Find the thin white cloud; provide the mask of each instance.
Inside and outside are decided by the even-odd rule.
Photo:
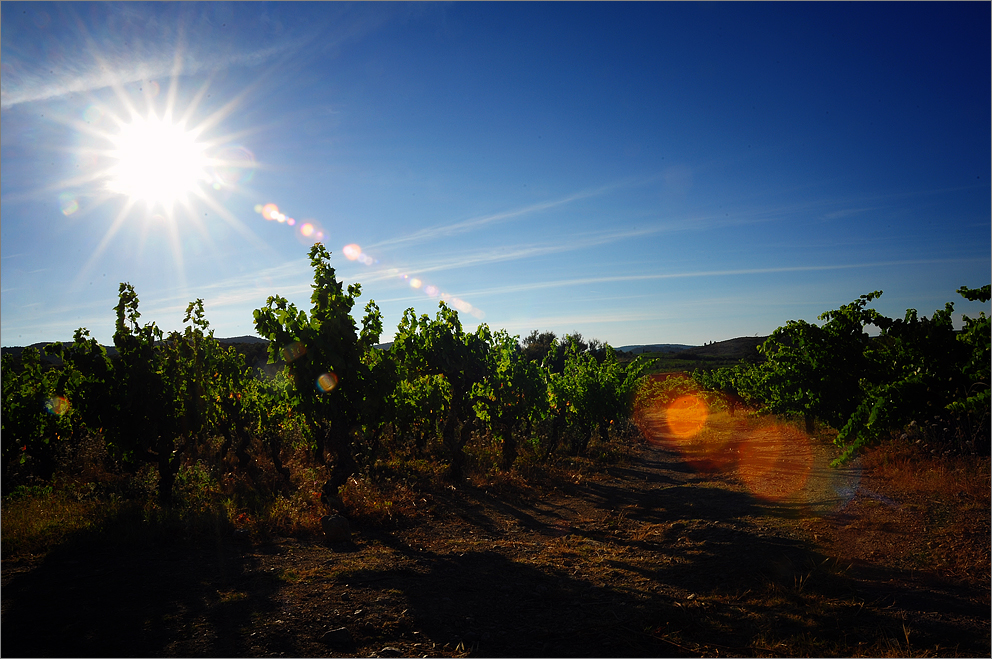
[[[406,264],[399,264],[389,269],[374,271],[360,277],[359,281],[368,282],[387,280],[395,277],[394,271],[418,276],[429,273],[545,256],[551,254],[595,247],[627,239],[656,234],[665,230],[664,225],[616,232],[607,232],[589,235],[568,241],[535,245],[518,245],[499,248],[493,248],[469,253]]]
[[[876,209],[872,207],[865,207],[863,208],[852,208],[842,209],[824,214],[823,218],[830,219],[838,219],[852,215],[858,214]]]
[[[914,265],[930,265],[942,263],[959,263],[963,261],[978,261],[982,259],[938,259],[889,261],[847,264],[803,266],[789,266],[765,268],[695,271],[672,273],[658,273],[576,278],[503,286],[466,292],[464,296],[475,298],[491,295],[501,295],[526,291],[587,285],[593,284],[691,278],[769,274],[796,272],[806,272]]]
[[[561,206],[583,199],[595,197],[610,193],[622,188],[643,184],[658,177],[654,176],[643,180],[618,182],[579,192],[562,198],[546,201],[515,209],[476,217],[448,224],[431,227],[403,236],[390,239],[368,246],[368,250],[403,244],[413,244],[470,231],[483,226],[525,216]]]
[[[7,109],[20,104],[51,99],[74,93],[85,93],[142,81],[214,72],[237,66],[256,67],[281,58],[287,58],[314,46],[321,50],[362,38],[390,19],[390,13],[342,7],[335,14],[326,9],[320,13],[320,21],[305,21],[293,27],[283,26],[281,36],[255,40],[242,38],[259,26],[248,24],[222,31],[210,15],[212,3],[189,3],[169,16],[148,17],[154,12],[110,2],[104,9],[124,21],[134,20],[143,27],[156,26],[160,33],[143,41],[139,38],[108,38],[104,35],[92,34],[82,18],[78,17],[65,27],[64,56],[60,62],[37,62],[20,60],[5,68],[0,85],[0,107]]]
[[[87,65],[76,62],[67,62],[59,65],[58,70],[52,69],[47,76],[40,73],[22,73],[16,77],[16,86],[10,82],[0,83],[0,107],[7,109],[23,103],[42,101],[75,93],[87,93],[106,88],[117,87],[144,80],[160,79],[171,77],[175,71],[178,59],[179,68],[184,75],[195,75],[202,72],[214,71],[237,65],[256,65],[300,47],[299,44],[288,43],[224,56],[215,59],[190,53],[176,57],[171,53],[152,54],[148,59],[136,61],[133,54],[100,53],[101,62]]]

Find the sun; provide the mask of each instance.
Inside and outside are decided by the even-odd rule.
[[[119,132],[109,138],[114,147],[109,154],[114,161],[108,173],[107,187],[109,191],[127,196],[133,202],[143,202],[151,208],[160,205],[167,209],[178,203],[186,203],[190,195],[198,191],[202,183],[210,183],[207,167],[211,164],[205,153],[206,145],[197,142],[195,132],[187,131],[183,125],[150,113],[147,117],[133,116],[131,122],[121,124]]]

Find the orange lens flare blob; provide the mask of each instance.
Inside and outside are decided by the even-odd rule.
[[[283,360],[287,363],[291,363],[306,354],[306,349],[305,345],[298,341],[295,341],[282,349]]]
[[[670,433],[680,439],[687,439],[695,436],[701,432],[706,425],[709,414],[709,405],[700,397],[693,394],[679,396],[667,406],[665,413],[665,419]]]
[[[65,398],[61,396],[57,396],[47,400],[45,403],[46,412],[53,415],[60,416],[68,412],[71,408],[70,402]]]
[[[332,372],[330,373],[325,373],[319,376],[316,381],[316,389],[322,393],[327,393],[336,388],[339,381],[338,376]]]
[[[746,430],[738,446],[738,460],[737,475],[754,496],[765,501],[781,501],[789,498],[804,490],[809,480],[814,460],[810,439],[804,432],[790,425],[775,423]]]

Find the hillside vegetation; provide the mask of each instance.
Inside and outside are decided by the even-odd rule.
[[[887,319],[866,307],[878,292],[822,316],[822,326],[792,321],[768,337],[745,337],[665,354],[621,355],[599,341],[536,331],[522,340],[484,325],[466,333],[456,312],[442,302],[435,318],[406,311],[390,346],[381,345],[382,319],[374,301],[365,305],[360,327],[351,315],[362,289],[339,282],[320,244],[309,252],[315,277],[309,312],[273,295],[253,316],[262,341],[224,345],[213,337],[200,300],[189,304],[182,333],[141,323],[136,291],[121,283],[112,355],[80,328],[72,341],[3,356],[2,465],[5,653],[235,655],[535,654],[751,655],[947,653],[948,642],[966,655],[987,641],[988,459],[989,445],[989,320],[983,314],[956,333],[950,322],[951,304],[929,318]],[[866,454],[864,476],[849,491],[844,524],[798,521],[790,515],[817,502],[775,498],[799,473],[832,482],[824,463],[890,439],[892,449]],[[923,589],[936,599],[938,620],[905,626],[906,612],[879,603]],[[943,576],[923,584],[915,575],[936,565]],[[989,300],[988,287],[960,291],[967,299]],[[483,604],[466,582],[492,594]],[[868,561],[883,573],[857,567],[851,561]],[[867,337],[867,324],[882,328],[881,337]]]

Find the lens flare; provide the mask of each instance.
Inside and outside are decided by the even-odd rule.
[[[301,222],[281,211],[275,203],[255,204],[254,211],[262,215],[264,219],[293,227],[296,227],[295,235],[302,243],[306,244],[324,240],[327,235],[316,220],[305,220]]]
[[[334,389],[337,385],[339,380],[335,373],[331,372],[332,373],[325,373],[319,376],[316,381],[316,389],[322,393],[327,393]]]
[[[104,117],[104,111],[100,106],[94,105],[90,105],[83,113],[83,117],[86,122],[92,124],[97,123]]]
[[[674,436],[680,439],[687,439],[695,436],[705,427],[709,413],[709,408],[706,402],[699,396],[692,394],[678,397],[666,407],[666,421],[670,431]]]
[[[754,496],[767,501],[782,501],[803,490],[809,479],[813,458],[809,437],[795,427],[778,423],[773,423],[754,428],[744,433],[738,448],[738,460],[737,475]]]
[[[309,219],[302,222],[299,226],[296,232],[297,236],[301,243],[307,244],[317,241],[321,241],[325,238],[325,233],[318,222],[312,219]],[[292,226],[295,221],[291,218],[286,222]]]
[[[410,279],[409,284],[412,288],[418,289],[420,288],[422,284],[421,280],[417,278],[412,278],[414,279]]]
[[[810,437],[797,425],[766,417],[759,419],[740,413],[741,400],[701,391],[688,376],[681,374],[647,376],[638,392],[634,415],[635,422],[649,444],[679,453],[688,465],[698,471],[723,473],[735,477],[754,498],[768,505],[782,505],[785,512],[804,516],[832,514],[846,506],[858,491],[861,475],[860,464],[854,463],[838,469],[829,466],[838,453],[831,443]]]
[[[361,248],[356,244],[348,244],[342,248],[342,252],[347,259],[353,261],[357,259],[361,256],[362,252]]]
[[[71,408],[70,402],[65,398],[61,396],[57,396],[47,400],[45,403],[46,413],[53,415],[60,416],[68,412]]]
[[[306,354],[306,349],[305,345],[298,341],[295,341],[282,349],[283,360],[287,363],[291,363]]]
[[[70,193],[61,193],[59,196],[60,208],[63,215],[68,216],[79,210],[79,205],[74,195]]]
[[[247,184],[251,179],[254,173],[256,165],[254,154],[246,148],[238,145],[233,145],[223,149],[211,160],[214,164],[212,172],[216,183],[228,187],[234,187]]]

